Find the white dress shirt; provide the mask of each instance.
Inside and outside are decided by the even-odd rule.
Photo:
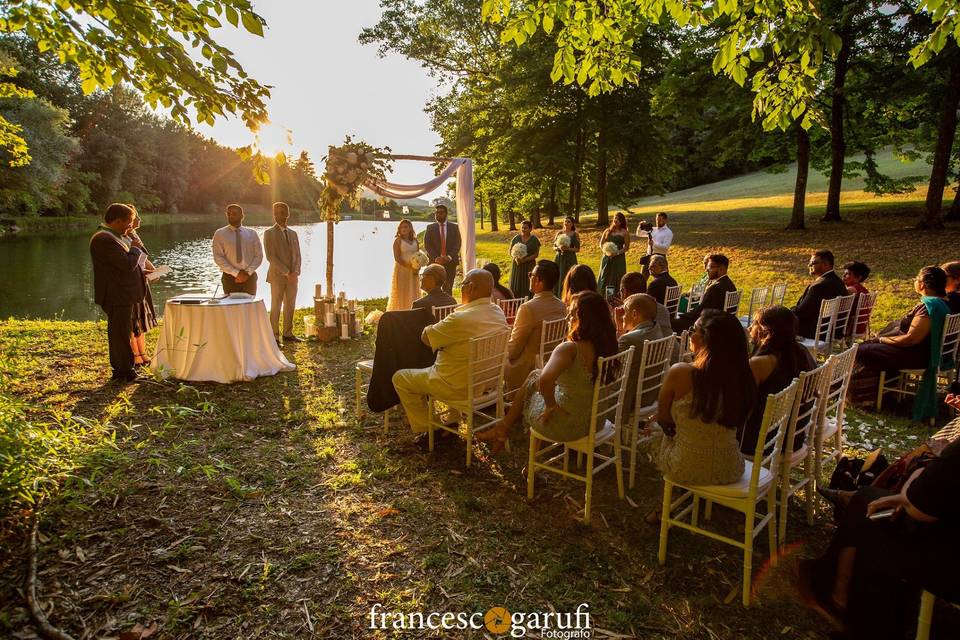
[[[666,255],[673,239],[673,231],[666,225],[662,227],[654,227],[649,234],[652,239],[652,253]]]
[[[263,261],[263,251],[260,239],[257,233],[250,228],[241,226],[236,228],[228,225],[217,230],[213,236],[213,256],[215,262],[221,271],[235,277],[242,271],[253,274]],[[241,238],[242,260],[237,260],[236,243],[237,232]]]

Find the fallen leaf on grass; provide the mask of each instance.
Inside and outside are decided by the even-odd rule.
[[[376,514],[378,518],[383,518],[399,514],[400,512],[395,508],[390,507],[379,510]]]
[[[123,632],[119,635],[119,640],[142,640],[152,636],[158,631],[158,624],[154,622],[148,627],[144,627],[142,624],[138,623],[130,630]]]

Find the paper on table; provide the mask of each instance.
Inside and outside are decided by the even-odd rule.
[[[172,272],[172,268],[166,265],[162,265],[155,268],[155,270],[151,272],[146,274],[146,278],[148,282],[152,282],[157,280],[161,277]]]

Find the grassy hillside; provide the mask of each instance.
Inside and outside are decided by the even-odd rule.
[[[912,287],[912,279],[921,266],[960,259],[960,228],[953,223],[943,232],[917,232],[913,228],[925,197],[925,188],[908,195],[877,198],[862,191],[862,181],[847,179],[842,199],[843,223],[819,223],[824,209],[826,181],[821,175],[811,176],[806,231],[784,231],[790,215],[795,167],[783,174],[756,173],[659,197],[643,199],[627,212],[631,232],[642,218],[652,219],[656,211],[667,211],[676,237],[670,252],[670,271],[685,289],[701,276],[703,256],[718,251],[731,257],[730,276],[740,289],[747,290],[785,280],[788,284],[787,303],[794,304],[809,281],[806,265],[810,252],[824,247],[835,252],[838,267],[849,260],[864,260],[874,271],[865,285],[880,292],[874,327],[898,317],[917,302]],[[502,231],[495,233],[478,230],[477,256],[499,263],[504,271],[504,283],[509,279],[509,241],[516,232]],[[594,224],[595,215],[582,216],[580,261],[598,270],[600,261],[599,231]],[[898,177],[923,174],[929,167],[922,163],[903,164],[887,153],[879,159],[883,170]],[[557,229],[536,230],[544,245],[541,256],[553,259],[551,245]],[[638,261],[645,251],[645,241],[634,242],[628,255],[628,268],[638,268]],[[945,196],[952,197],[953,191],[948,189]]]

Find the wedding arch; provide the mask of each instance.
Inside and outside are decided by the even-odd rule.
[[[460,259],[463,270],[473,268],[475,260],[474,191],[472,160],[468,158],[443,158],[428,156],[390,154],[388,149],[377,149],[361,142],[354,142],[348,137],[342,146],[329,148],[322,180],[324,187],[318,203],[327,222],[327,253],[325,297],[332,298],[335,294],[333,283],[334,232],[341,205],[346,199],[355,205],[359,202],[362,186],[383,197],[398,199],[415,198],[433,191],[456,174],[456,209],[458,226],[461,237]],[[434,163],[447,162],[446,166],[434,178],[421,184],[405,185],[388,181],[386,176],[395,160],[410,160]]]

